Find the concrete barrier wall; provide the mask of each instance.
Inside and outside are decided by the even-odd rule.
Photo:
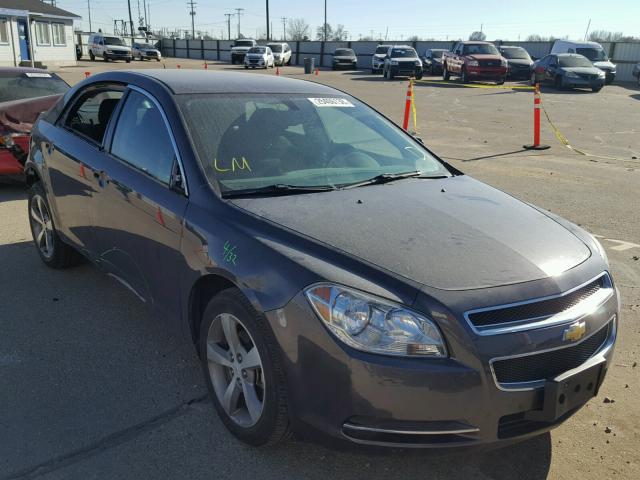
[[[358,58],[358,68],[367,69],[371,67],[371,57],[379,42],[365,42],[357,41],[351,42],[289,41],[292,51],[292,65],[302,65],[305,58],[314,58],[316,66],[331,67],[332,55],[336,48],[351,48],[355,51]],[[163,39],[161,43],[162,55],[170,57],[230,61],[230,52],[234,41],[220,40],[195,40]],[[608,42],[601,45],[617,65],[617,81],[635,81],[631,74],[635,64],[640,61],[640,42]],[[493,42],[497,45],[511,45],[524,47],[533,58],[541,58],[551,52],[552,42],[522,42],[505,40]],[[393,42],[389,40],[388,44],[411,44],[422,56],[426,49],[440,48],[450,50],[456,42],[448,41]]]

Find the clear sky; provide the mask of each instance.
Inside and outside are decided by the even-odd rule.
[[[501,39],[522,40],[529,34],[567,36],[572,39],[581,39],[591,18],[590,30],[609,30],[640,37],[640,0],[532,0],[467,0],[449,1],[409,0],[398,1],[380,0],[357,1],[345,0],[327,0],[327,20],[330,25],[343,24],[353,41],[362,36],[381,36],[388,30],[388,39],[398,39],[416,35],[422,38],[448,39],[465,38],[473,31],[482,28],[489,40]],[[265,0],[194,0],[196,4],[195,30],[203,30],[214,36],[226,35],[226,13],[233,13],[235,8],[245,8],[241,21],[242,34],[249,37],[256,36],[257,30],[266,30]],[[314,37],[316,27],[322,25],[324,0],[270,0],[270,15],[276,36],[282,33],[282,17],[303,18],[310,26]],[[191,21],[187,0],[147,0],[152,28],[190,29]],[[128,20],[127,0],[90,0],[93,31],[101,28],[106,32],[112,32],[114,19]],[[87,0],[57,0],[57,6],[82,16],[81,28],[88,30]],[[138,0],[131,0],[133,22],[137,28]],[[232,39],[237,29],[237,17],[232,17]],[[139,0],[141,13],[144,0]]]

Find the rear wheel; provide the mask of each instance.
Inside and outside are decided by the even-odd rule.
[[[600,86],[597,86],[599,87],[592,87],[592,91],[596,93],[600,91],[604,87]]]
[[[95,56],[91,50],[89,52],[89,56],[91,61],[95,61]]]
[[[289,426],[286,385],[280,352],[274,336],[266,320],[254,310],[250,303],[239,290],[232,288],[221,292],[210,301],[205,310],[200,328],[199,351],[206,382],[218,414],[228,430],[243,442],[256,446],[277,444],[289,436]]]
[[[443,80],[445,81],[449,81],[450,79],[450,74],[446,67],[446,65],[443,69]]]
[[[104,62],[108,62],[109,60],[106,54],[103,54],[103,60]]]
[[[29,191],[29,221],[33,239],[39,255],[44,263],[51,268],[63,269],[74,265],[81,262],[81,256],[73,248],[62,241],[57,232],[51,215],[49,206],[43,189],[40,183],[36,182],[31,187]]]

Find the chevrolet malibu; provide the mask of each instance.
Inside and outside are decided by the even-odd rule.
[[[230,432],[249,445],[273,445],[295,432],[378,446],[442,447],[502,444],[539,434],[563,422],[597,394],[611,360],[617,331],[618,299],[604,251],[592,235],[565,220],[475,180],[446,163],[396,125],[354,97],[320,84],[290,79],[204,71],[146,70],[139,72],[115,71],[93,75],[73,88],[35,124],[26,172],[30,190],[28,213],[37,253],[48,267],[66,268],[86,257],[158,313],[175,320],[197,349],[214,408]]]

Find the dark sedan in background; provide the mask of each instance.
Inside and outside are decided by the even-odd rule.
[[[354,50],[346,48],[339,48],[334,51],[332,62],[332,70],[343,69],[357,69],[357,57]]]
[[[67,83],[55,74],[42,69],[23,67],[6,67],[0,69],[0,176],[21,176],[23,172],[23,166],[27,158],[29,147],[29,137],[32,126],[40,113],[46,111],[59,100],[61,94],[65,93],[70,88]]]
[[[529,79],[532,71],[533,61],[528,52],[524,48],[516,46],[500,46],[499,50],[501,54],[507,61],[507,66],[508,70],[507,77],[511,79]]]
[[[442,73],[443,69],[443,62],[442,60],[444,52],[448,50],[444,49],[427,49],[422,59],[424,72],[431,75],[438,75]]]
[[[173,70],[146,70],[139,72],[116,71],[93,75],[74,88],[33,127],[33,148],[25,168],[30,189],[28,213],[37,253],[49,267],[64,268],[86,256],[157,312],[175,320],[197,348],[213,403],[228,430],[251,445],[275,444],[292,432],[318,433],[360,444],[420,447],[471,446],[512,441],[543,432],[563,422],[597,393],[613,353],[617,328],[618,300],[604,251],[595,238],[577,226],[467,176],[436,157],[422,143],[355,98],[322,84],[271,76]]]
[[[599,92],[605,84],[605,72],[598,68],[593,66],[591,62],[584,56],[577,54],[550,54],[535,62],[532,68],[531,79],[530,81],[532,85],[536,83],[552,83],[557,89],[574,88],[589,88],[595,92]]]

